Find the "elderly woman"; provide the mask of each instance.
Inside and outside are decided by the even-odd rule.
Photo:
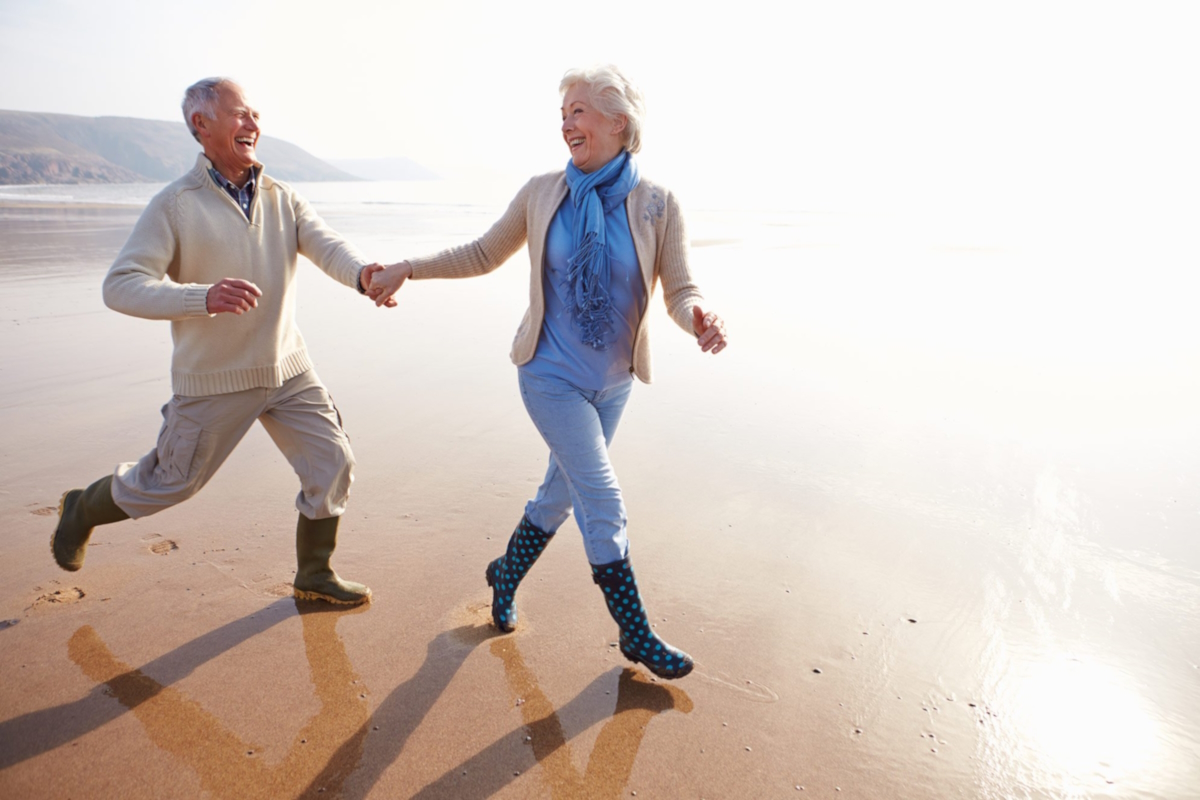
[[[387,301],[407,279],[458,278],[482,275],[498,267],[527,242],[531,261],[530,305],[518,329],[511,352],[525,406],[551,452],[546,476],[509,541],[506,552],[486,567],[486,581],[493,591],[492,619],[499,630],[513,631],[517,620],[515,590],[573,508],[593,574],[620,629],[620,648],[625,657],[663,678],[681,678],[693,669],[692,657],[661,640],[650,624],[630,566],[626,508],[607,452],[631,391],[633,375],[649,384],[651,373],[647,308],[650,298],[660,281],[668,311],[677,324],[696,337],[702,352],[720,353],[727,345],[724,322],[715,314],[701,311],[702,298],[688,269],[685,226],[675,199],[667,190],[641,177],[634,156],[640,149],[644,104],[640,93],[614,66],[569,71],[562,79],[562,134],[571,156],[565,170],[534,178],[523,187],[500,220],[478,240],[426,257],[368,269],[363,281],[378,304]]]

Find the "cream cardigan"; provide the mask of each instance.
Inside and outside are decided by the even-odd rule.
[[[173,341],[172,384],[174,393],[186,396],[216,395],[256,388],[275,388],[313,367],[303,339],[295,324],[295,279],[299,253],[346,286],[357,287],[359,270],[368,262],[318,216],[296,191],[260,172],[249,221],[232,198],[214,183],[209,173],[210,161],[202,154],[191,171],[162,190],[149,203],[103,282],[103,298],[109,308],[138,317],[171,321]],[[226,277],[246,279],[263,290],[257,307],[239,316],[231,313],[208,315],[205,304],[210,286]]]
[[[480,239],[427,257],[410,259],[413,279],[476,277],[499,267],[527,242],[531,265],[529,305],[512,344],[511,359],[518,366],[528,363],[534,356],[544,320],[543,257],[549,225],[568,192],[564,171],[535,177],[522,188],[501,218]],[[674,195],[644,178],[626,198],[626,212],[648,299],[661,279],[667,311],[677,324],[694,337],[692,308],[704,300],[693,281],[688,265],[688,243],[683,219]],[[652,373],[647,315],[641,316],[633,344],[632,371],[642,382],[651,383]]]

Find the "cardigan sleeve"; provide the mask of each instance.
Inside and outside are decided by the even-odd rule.
[[[481,237],[472,242],[446,249],[434,255],[409,259],[413,279],[450,278],[462,278],[479,276],[494,270],[505,262],[525,244],[527,237],[527,223],[529,199],[532,185],[532,179],[518,193],[500,219]]]
[[[291,199],[296,220],[297,246],[299,252],[337,281],[357,290],[360,271],[368,262],[361,253],[323,220],[303,197],[293,192]]]
[[[693,280],[688,261],[688,241],[686,227],[678,202],[674,195],[668,192],[663,234],[659,244],[657,272],[662,283],[664,301],[670,316],[683,329],[694,336],[692,308],[705,300]]]
[[[170,211],[174,200],[174,195],[160,194],[151,200],[141,215],[128,239],[104,279],[102,290],[103,300],[109,308],[136,317],[160,320],[179,320],[191,317],[207,316],[207,293],[211,285],[179,283],[170,277],[171,266],[177,266],[178,242]]]

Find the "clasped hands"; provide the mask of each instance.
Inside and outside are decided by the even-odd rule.
[[[379,306],[393,307],[397,304],[394,295],[412,274],[412,267],[406,260],[387,266],[376,263],[367,266],[362,270],[360,281],[368,296]]]

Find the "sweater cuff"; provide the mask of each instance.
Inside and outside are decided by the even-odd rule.
[[[184,316],[211,316],[207,309],[207,294],[212,285],[191,284],[184,289]]]

